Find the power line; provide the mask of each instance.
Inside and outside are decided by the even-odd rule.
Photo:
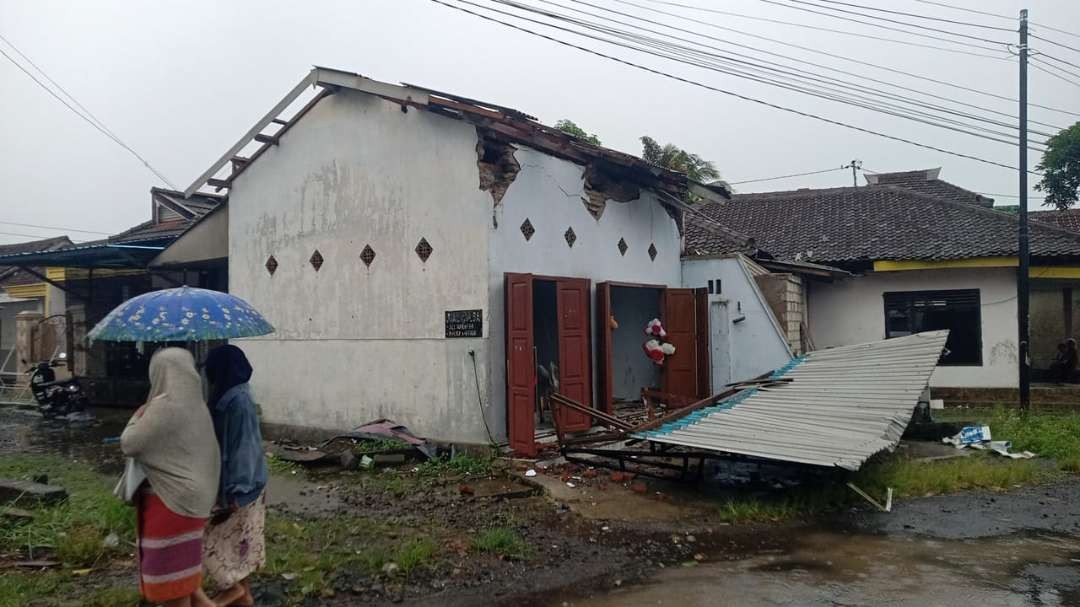
[[[868,62],[846,56],[828,52],[778,39],[760,35],[725,26],[646,6],[627,0],[612,0],[617,3],[630,6],[683,21],[766,41],[820,55],[901,75],[1009,102],[1019,102],[1016,98],[977,89],[882,65]],[[1080,117],[1080,112],[1031,103],[1030,106],[1055,112]],[[1044,123],[1038,123],[1044,126],[1060,129],[1060,127]],[[987,109],[977,106],[971,106],[981,109]],[[1009,117],[1017,118],[1014,114]],[[760,52],[769,52],[759,49]],[[576,2],[580,0],[571,0]]]
[[[75,114],[118,145],[126,150],[138,160],[161,181],[172,189],[177,189],[167,178],[136,151],[110,132],[107,128],[82,113],[61,97],[1,48],[0,55],[2,55],[17,68],[29,77],[39,86]],[[5,38],[4,41],[21,56],[26,57],[21,51]],[[45,72],[37,68],[41,74],[52,82]],[[72,97],[72,101],[78,102]]]
[[[813,175],[844,170],[849,167],[836,167],[832,168],[815,171],[777,176],[775,177],[761,178],[729,182],[729,185],[739,185],[743,184],[779,180],[783,179]]]
[[[21,233],[12,232],[0,231],[0,235],[34,239],[39,240],[50,238],[50,236],[36,235]]]
[[[886,103],[841,91],[838,97],[837,89],[828,86],[812,85],[820,88],[806,88],[806,84],[801,82],[794,84],[769,78],[739,70],[717,68],[714,64],[704,63],[692,57],[688,59],[685,47],[657,41],[637,34],[627,34],[618,30],[571,18],[509,0],[490,0],[493,2],[540,14],[552,19],[563,21],[626,39],[633,42],[669,52],[675,47],[676,57],[633,46],[629,46],[573,30],[523,17],[519,15],[490,8],[488,10],[588,38],[691,65],[736,76],[782,88],[906,119],[1014,146],[1015,142],[980,134],[967,129],[976,129],[992,135],[1016,138],[1015,134],[1002,132]],[[773,68],[767,68],[800,78],[807,79],[803,75]],[[737,63],[758,67],[761,65],[750,62],[733,60]],[[952,113],[982,120],[969,114],[953,112]],[[942,120],[962,128],[957,128],[942,124]],[[690,49],[689,54],[702,53],[694,49]],[[858,88],[874,91],[880,89],[869,89],[855,85]],[[624,22],[614,21],[619,24],[634,26]],[[947,108],[943,108],[947,113],[952,111]],[[819,78],[808,78],[820,82]]]
[[[1030,37],[1041,40],[1048,43],[1052,44],[1056,46],[1070,50],[1074,52],[1080,53],[1080,48],[1073,47],[1036,34],[1029,34]]]
[[[963,102],[957,100],[841,69],[816,64],[790,56],[727,40],[723,38],[688,29],[662,23],[629,13],[609,8],[582,0],[569,0],[576,4],[583,5],[650,24],[655,23],[665,28],[752,51],[782,58],[790,61],[813,66],[902,90],[946,101],[954,104],[970,107],[1016,120],[1017,115]],[[812,74],[843,85],[847,88],[854,88],[864,91],[871,91],[889,98],[950,114],[983,121],[1012,129],[1016,128],[1013,123],[1006,123],[933,104],[920,100],[826,76],[762,59],[757,60],[765,63],[799,71],[801,74]],[[641,26],[635,23],[628,23],[579,9],[566,6],[550,0],[541,0],[544,4],[553,5],[568,10],[661,35],[670,36]],[[675,36],[671,38],[719,51],[720,49]],[[1059,130],[1065,127],[1036,121],[1030,122]],[[720,51],[741,57],[747,56],[733,51]],[[1037,132],[1049,138],[1050,133]],[[695,20],[683,18],[694,23],[702,23]],[[765,68],[776,72],[775,68]],[[729,29],[720,26],[716,26],[720,29]],[[741,63],[747,62],[735,60]]]
[[[1031,24],[1036,26],[1037,28],[1044,29],[1067,35],[1076,38],[1080,38],[1080,34],[1057,28],[1033,22],[1030,22]]]
[[[65,227],[49,226],[34,224],[13,222],[9,221],[0,221],[0,224],[51,230],[66,231],[100,235],[110,235],[109,232],[94,231],[90,230],[71,228]]]
[[[1051,68],[1065,74],[1076,78],[1080,78],[1080,73],[1075,72],[1060,66],[1049,63],[1042,59],[1038,57],[1029,57],[1034,61],[1043,65]],[[1043,55],[1040,52],[1039,55]]]
[[[1010,16],[958,6],[932,0],[914,0],[915,2],[947,8],[970,13],[1007,19],[1011,21],[1015,21],[1015,18]]]
[[[1038,55],[1069,66],[1080,69],[1080,65],[1068,61],[1046,53],[1041,51],[1038,51],[1033,54]]]
[[[1013,29],[964,21],[953,20],[939,17],[935,17],[906,12],[887,9],[835,0],[818,0],[821,2],[846,6],[911,17],[922,19],[980,28],[996,30],[1000,31],[1013,32]]]
[[[823,6],[804,0],[786,0],[789,2],[842,13],[858,15],[883,21],[950,35],[1005,46],[1009,43],[978,36],[897,20],[839,8]],[[801,7],[793,6],[772,0],[759,0],[766,3],[787,8],[811,13],[846,21],[917,36],[930,39],[987,50],[997,50],[992,48],[921,33],[883,25]]]
[[[994,55],[919,43],[891,38],[812,25],[738,13],[716,9],[685,4],[668,0],[645,0],[653,3],[678,7],[693,10],[785,25],[875,40],[895,43],[910,46],[937,50],[986,58],[1009,61],[1009,58]]]
[[[1031,67],[1047,74],[1064,82],[1080,87],[1080,82],[1075,81],[1063,76],[1049,68],[1060,69],[1055,66],[1050,65],[1044,62],[1040,62],[1033,57],[1031,59]]]
[[[769,102],[709,85],[646,66],[566,41],[510,23],[452,4],[445,0],[428,0],[434,3],[534,36],[599,57],[673,80],[775,109],[817,120],[834,125],[904,143],[918,147],[1012,170],[1018,170],[1017,167],[971,155],[917,142],[912,140],[884,133]],[[465,0],[457,0],[465,4],[479,6]]]

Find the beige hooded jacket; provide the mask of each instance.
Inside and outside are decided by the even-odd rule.
[[[186,350],[179,348],[166,348],[155,353],[150,361],[149,372],[151,386],[147,403],[134,414],[122,434],[120,445],[125,455],[136,460],[144,469],[147,479],[154,492],[172,512],[185,516],[207,519],[216,500],[219,482],[220,458],[218,445],[211,418],[202,394],[201,378],[195,367],[192,355]],[[126,483],[122,477],[119,488]]]

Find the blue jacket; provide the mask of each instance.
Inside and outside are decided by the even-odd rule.
[[[268,471],[257,413],[248,382],[235,386],[227,391],[210,410],[221,453],[221,471],[218,498],[219,505],[227,507],[234,502],[240,508],[255,501],[265,488],[268,478]]]

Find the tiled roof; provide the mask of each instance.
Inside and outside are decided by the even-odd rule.
[[[66,235],[39,240],[5,245],[0,245],[0,256],[53,250],[71,246],[72,242]],[[40,282],[40,279],[13,266],[0,266],[0,285],[7,286]],[[40,273],[44,273],[42,268],[33,268]]]
[[[976,205],[950,201],[891,185],[868,186],[737,195],[729,202],[699,205],[698,209],[712,220],[753,238],[758,248],[777,259],[808,261],[829,264],[847,264],[877,260],[936,260],[1017,255],[1017,220],[1013,215]],[[1080,257],[1080,235],[1036,222],[1031,223],[1031,255],[1038,257]],[[691,215],[687,223],[685,254],[698,255],[731,252],[730,243],[716,238]]]
[[[177,237],[191,225],[192,220],[184,219],[177,219],[155,223],[150,220],[108,238],[108,243],[127,244],[141,242],[149,242],[170,239]]]
[[[994,199],[939,179],[940,168],[913,171],[867,174],[866,179],[869,185],[892,185],[916,191],[925,194],[959,202],[975,204],[989,207],[993,205]]]
[[[1055,225],[1060,228],[1076,232],[1080,232],[1080,209],[1067,209],[1065,210],[1047,210],[1033,211],[1029,212],[1029,218],[1034,221]]]

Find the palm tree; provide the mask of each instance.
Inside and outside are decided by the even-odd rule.
[[[648,136],[644,136],[639,139],[643,145],[642,158],[651,163],[675,171],[684,173],[692,180],[702,183],[712,182],[720,178],[720,174],[713,162],[705,160],[696,154],[689,153],[673,144],[669,143],[662,146],[655,140]]]

